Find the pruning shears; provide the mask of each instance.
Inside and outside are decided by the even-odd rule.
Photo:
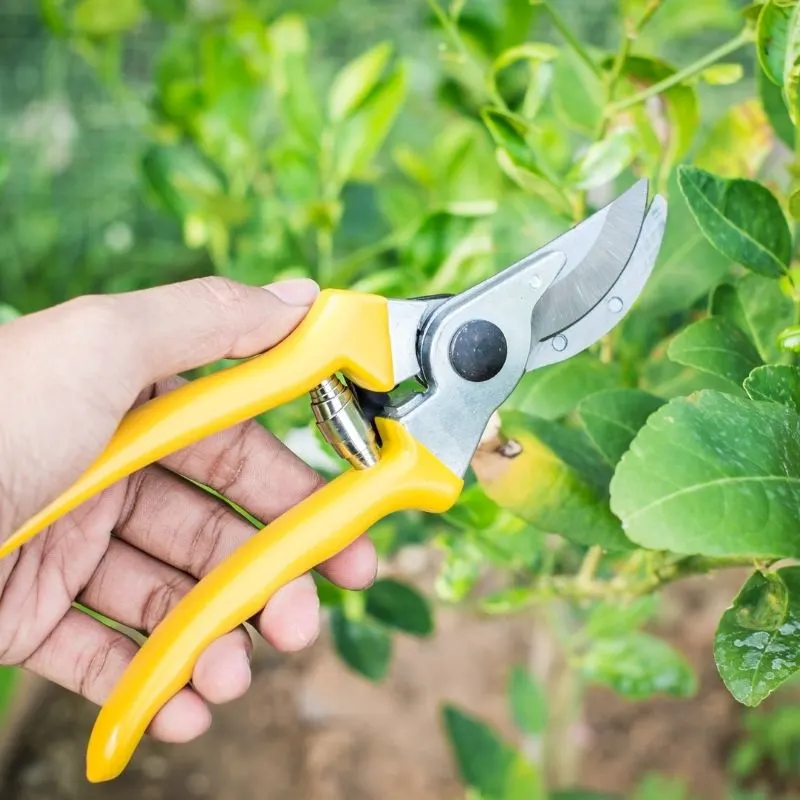
[[[198,656],[216,639],[256,615],[278,588],[328,559],[385,516],[409,508],[437,514],[452,508],[461,493],[465,474],[490,419],[527,372],[574,356],[613,329],[630,309],[650,276],[664,233],[667,203],[657,195],[648,206],[648,182],[639,181],[607,206],[535,252],[459,295],[403,300],[341,290],[323,290],[296,331],[270,351],[184,385],[133,410],[125,417],[104,453],[76,482],[0,546],[2,558],[77,506],[124,477],[195,442],[308,392],[322,435],[352,467],[257,533],[198,583],[163,620],[144,643],[98,715],[87,751],[87,777],[92,783],[116,778],[125,768],[153,717],[169,698],[189,682]]]

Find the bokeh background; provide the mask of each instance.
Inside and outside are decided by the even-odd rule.
[[[274,93],[262,90],[255,52],[246,71],[223,42],[207,41],[203,100],[185,88],[169,93],[170,69],[203,72],[202,59],[187,68],[175,32],[186,7],[178,0],[145,3],[156,12],[115,42],[65,34],[60,22],[75,3],[2,0],[0,7],[0,321],[87,293],[125,291],[217,272],[260,284],[286,274],[309,273],[329,285],[355,285],[404,295],[454,289],[517,258],[568,226],[571,220],[539,197],[518,197],[487,223],[475,207],[501,191],[484,162],[493,155],[487,143],[465,137],[456,195],[434,174],[425,192],[411,193],[402,180],[420,164],[398,155],[397,144],[436,159],[460,109],[473,103],[458,66],[442,56],[443,33],[425,1],[318,0],[243,2],[235,6],[274,21],[289,11],[306,22],[310,45],[308,84],[320,97],[341,65],[385,39],[408,64],[408,97],[376,159],[325,202],[304,205],[312,155],[280,137]],[[441,731],[438,707],[444,700],[461,703],[512,736],[504,689],[508,663],[536,663],[539,672],[560,669],[549,640],[529,618],[488,619],[458,606],[439,608],[435,635],[427,641],[398,637],[387,680],[369,684],[335,657],[327,633],[306,655],[281,657],[262,647],[256,656],[254,686],[246,699],[220,710],[211,733],[187,747],[166,747],[146,741],[126,774],[112,786],[88,787],[83,780],[83,751],[96,710],[58,689],[3,672],[6,711],[0,748],[0,797],[9,800],[212,798],[440,800],[465,797]],[[800,744],[800,717],[783,694],[768,725],[759,727],[727,694],[714,669],[709,645],[717,620],[742,579],[730,574],[672,587],[658,629],[697,667],[701,690],[693,700],[662,699],[633,704],[604,689],[591,690],[582,718],[570,726],[561,769],[594,789],[643,798],[722,797],[737,760],[750,758],[780,789],[795,786]],[[736,32],[741,3],[725,0],[668,0],[672,12],[648,30],[646,49],[670,62],[689,63]],[[476,42],[560,41],[558,32],[528,2],[471,0],[464,7],[465,27]],[[555,4],[575,35],[589,47],[614,49],[620,32],[617,0],[560,0]],[[411,525],[400,547],[384,547],[383,571],[429,589],[438,579],[440,556]],[[153,109],[166,102],[207,113],[199,136],[218,157],[216,167],[170,151],[175,133]],[[747,76],[733,86],[701,87],[700,139],[731,104],[754,93]],[[236,181],[268,149],[279,180],[237,194]],[[212,18],[223,0],[195,0],[187,8],[197,19]],[[299,406],[266,422],[286,433],[306,408]],[[427,208],[429,214],[417,237],[400,235],[409,219]],[[570,687],[555,684],[553,706],[570,705]],[[437,211],[452,200],[474,204],[469,213]],[[563,134],[556,128],[543,134],[556,152]],[[108,24],[112,27],[132,4],[122,0]],[[171,193],[177,185],[191,199],[189,211]],[[748,71],[753,56],[746,52],[735,57]],[[565,82],[561,93],[579,92],[578,84]]]

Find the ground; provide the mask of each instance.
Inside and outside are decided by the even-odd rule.
[[[325,636],[307,654],[284,656],[259,648],[252,687],[245,699],[217,710],[212,730],[197,742],[179,747],[145,741],[122,778],[110,784],[88,787],[83,778],[84,750],[96,709],[56,688],[38,694],[8,748],[5,785],[0,778],[0,796],[5,800],[175,800],[185,798],[260,800],[459,800],[463,798],[439,724],[439,704],[454,701],[513,736],[503,690],[509,663],[524,663],[531,653],[531,623],[527,618],[481,620],[447,608],[439,613],[436,637],[425,642],[399,637],[390,677],[377,687],[350,673],[332,653]],[[579,770],[584,787],[624,793],[651,770],[685,779],[696,796],[713,800],[724,797],[725,761],[738,732],[741,709],[728,695],[715,672],[710,644],[716,622],[742,579],[739,573],[714,578],[689,580],[671,588],[670,617],[661,621],[660,630],[693,662],[700,676],[700,691],[694,700],[660,699],[644,703],[629,703],[605,691],[591,691],[584,723],[572,733],[580,746]]]

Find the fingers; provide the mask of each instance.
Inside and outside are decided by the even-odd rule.
[[[82,696],[99,705],[103,704],[129,664],[137,649],[136,644],[123,634],[110,629],[79,611],[71,609],[43,643],[22,665],[38,675]],[[209,728],[211,721],[210,711],[198,694],[187,687],[174,696],[158,713],[151,724],[149,731],[155,737],[168,742],[179,743],[188,741],[202,734]]]
[[[265,523],[270,522],[301,501],[322,485],[321,476],[254,420],[223,431],[164,459],[161,463],[169,469],[211,487]],[[344,588],[361,590],[373,582],[377,568],[377,557],[371,540],[365,535],[317,568],[319,572]],[[158,383],[156,390],[158,394],[170,391],[183,382],[179,378]]]
[[[153,627],[194,583],[179,579],[182,572],[200,580],[254,532],[252,526],[213,497],[159,467],[150,467],[133,479],[131,495],[127,501],[116,530],[117,536],[129,544],[126,551],[115,549],[125,560],[108,559],[86,591],[93,593],[89,606],[101,610],[97,605],[112,586],[126,585],[125,595],[117,602],[131,606],[125,621],[116,615],[127,611],[121,608],[106,612],[110,616],[134,627]],[[276,648],[283,651],[298,650],[310,644],[317,637],[320,623],[319,604],[314,583],[310,575],[304,575],[283,587],[270,599],[265,610],[254,622],[261,635]],[[208,690],[202,683],[202,677],[196,674],[197,687],[205,697]],[[162,561],[157,570],[150,570],[149,563]]]
[[[3,394],[4,426],[0,436],[0,540],[70,485],[103,450],[121,420],[144,388],[159,378],[228,357],[245,357],[270,348],[291,332],[307,312],[318,290],[312,281],[286,282],[265,288],[251,287],[218,278],[206,278],[127,294],[96,297],[82,297],[0,326],[0,374],[9,390]]]
[[[214,276],[115,296],[114,306],[134,346],[134,354],[142,371],[139,377],[140,388],[159,379],[225,358],[241,358],[261,352],[275,345],[291,332],[302,319],[319,291],[314,281],[302,279],[277,283],[265,288],[252,287]]]
[[[149,633],[156,627],[196,582],[186,574],[152,558],[121,541],[112,540],[107,552],[79,598],[84,605],[131,628]],[[192,679],[194,689],[206,700],[215,704],[228,702],[243,695],[250,685],[250,656],[252,644],[245,628],[238,628],[214,643],[198,660]]]

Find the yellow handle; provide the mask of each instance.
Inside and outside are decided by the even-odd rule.
[[[268,352],[232,367],[191,382],[134,410],[125,417],[103,454],[75,483],[0,545],[0,558],[4,557],[91,497],[128,475],[199,440],[300,396],[336,371],[342,371],[364,388],[376,391],[389,391],[394,385],[387,299],[378,296],[338,290],[325,290],[320,294],[308,314],[292,334]]]
[[[189,682],[198,657],[214,639],[230,631],[260,611],[277,589],[334,555],[380,519],[396,511],[413,508],[437,514],[453,506],[462,488],[462,481],[396,422],[380,419],[376,421],[383,444],[379,464],[364,471],[348,471],[253,536],[192,589],[155,630],[137,654],[98,716],[90,741],[87,756],[87,778],[93,782],[113,779],[123,771],[151,720],[168,699]]]

